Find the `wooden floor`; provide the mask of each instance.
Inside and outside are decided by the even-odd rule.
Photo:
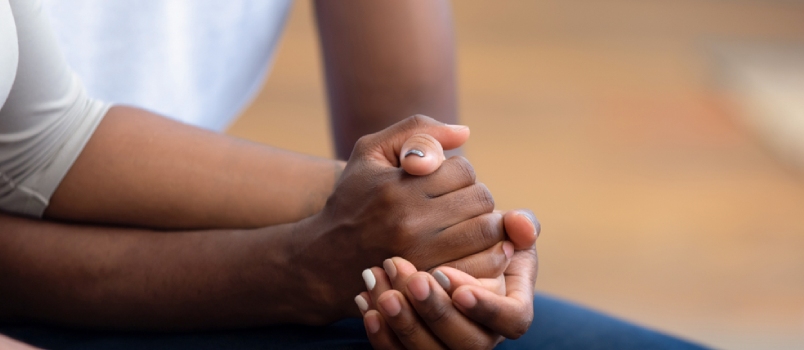
[[[804,349],[804,175],[776,159],[757,135],[738,121],[739,110],[725,98],[712,50],[722,44],[765,42],[804,42],[804,2],[744,0],[606,1],[557,0],[492,2],[462,0],[454,2],[459,47],[461,118],[473,130],[466,154],[502,209],[529,207],[537,213],[544,227],[539,243],[541,267],[537,289],[635,321],[723,349]],[[252,107],[230,128],[230,134],[314,155],[328,156],[332,153],[318,52],[309,2],[297,2],[270,79]]]

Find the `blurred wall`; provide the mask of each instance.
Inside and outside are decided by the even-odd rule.
[[[550,0],[491,2],[462,0],[454,2],[458,40],[461,119],[473,129],[466,151],[480,178],[491,189],[500,209],[530,207],[544,224],[539,246],[541,265],[537,289],[653,327],[722,348],[804,348],[804,177],[778,159],[758,134],[739,120],[742,107],[731,99],[718,78],[718,47],[771,42],[782,46],[804,44],[804,3],[795,1],[613,1],[599,2]],[[297,2],[271,76],[251,108],[230,128],[230,134],[318,156],[332,155],[318,49],[309,1]]]

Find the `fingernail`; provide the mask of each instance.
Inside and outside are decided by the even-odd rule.
[[[366,327],[369,332],[373,334],[377,333],[379,331],[380,325],[377,315],[373,314],[366,316],[365,321]]]
[[[423,151],[416,149],[412,149],[408,151],[404,154],[404,156],[405,158],[409,156],[410,155],[416,155],[423,158],[425,155]]]
[[[366,269],[362,272],[362,276],[366,285],[367,288],[370,292],[374,288],[376,284],[376,280],[375,277],[372,272],[371,269]]]
[[[361,311],[365,313],[368,309],[368,304],[366,300],[363,296],[359,295],[357,295],[354,300]]]
[[[416,300],[420,301],[424,301],[429,297],[430,293],[430,288],[428,279],[423,277],[417,277],[410,280],[408,285],[408,289]]]
[[[511,259],[514,252],[514,247],[512,243],[508,241],[504,241],[502,245],[502,248],[505,254],[508,259]]]
[[[379,302],[379,305],[388,316],[394,317],[398,315],[401,311],[401,303],[397,300],[396,296],[392,296],[383,300]]]
[[[450,289],[450,281],[448,277],[442,272],[440,270],[436,270],[433,274],[434,278],[438,282],[440,286],[446,290]]]
[[[383,266],[386,273],[389,277],[390,279],[394,279],[397,273],[396,267],[392,259],[387,259],[383,262]]]
[[[456,131],[460,131],[468,128],[468,126],[462,125],[444,124],[447,126],[451,128]]]
[[[522,215],[526,217],[531,223],[534,229],[534,235],[539,236],[541,230],[541,226],[540,223],[536,217],[530,213],[519,212],[519,215]]]
[[[457,294],[459,295],[454,295],[455,302],[456,302],[463,307],[467,309],[473,308],[477,303],[476,299],[472,292],[468,290],[464,290],[464,291]]]

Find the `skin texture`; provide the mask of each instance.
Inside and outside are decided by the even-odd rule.
[[[45,214],[48,219],[162,229],[252,228],[298,221],[321,210],[345,164],[341,162],[301,155],[229,137],[176,122],[137,108],[117,106],[110,110],[52,197]]]
[[[409,174],[414,175],[427,175],[433,173],[441,164],[445,159],[442,147],[433,137],[427,134],[416,134],[409,138],[402,147],[400,155],[400,160],[402,168]]]
[[[485,187],[475,183],[472,167],[462,158],[449,159],[434,174],[416,178],[399,169],[399,151],[409,137],[427,132],[447,148],[459,147],[468,137],[468,128],[447,126],[423,116],[412,117],[381,132],[361,139],[327,202],[317,214],[293,223],[250,229],[196,230],[169,232],[107,226],[69,225],[0,215],[0,322],[34,321],[89,328],[170,330],[224,328],[287,323],[322,324],[359,313],[351,305],[353,297],[362,289],[359,272],[389,256],[403,256],[419,266],[437,266],[445,263],[467,267],[483,265],[453,261],[483,251],[500,241],[504,235],[502,214],[493,213],[493,200]],[[153,137],[165,123],[140,123],[138,114],[105,120],[96,132],[96,146],[81,155],[71,172],[90,174],[103,171],[118,174],[140,173],[140,183],[132,184],[133,194],[123,191],[107,198],[102,209],[110,213],[138,206],[130,198],[160,198],[164,177],[146,175],[177,156],[171,152],[126,152],[128,161],[105,164],[83,161],[81,157],[112,159],[120,156],[111,136],[135,126],[142,132],[132,134],[130,143],[166,150],[177,139]],[[93,182],[68,174],[62,185],[71,188],[72,200],[81,201],[82,192],[93,198]],[[189,134],[187,142],[195,146],[222,141],[215,135],[175,129],[177,137]],[[201,185],[171,194],[201,202],[208,200],[193,193],[206,191]],[[183,149],[189,159],[201,159],[202,146]],[[194,180],[187,167],[176,167],[172,176]],[[141,208],[152,215],[171,214],[170,208]],[[240,153],[238,142],[223,140],[233,154]],[[194,203],[207,210],[221,210],[222,206]],[[473,237],[470,245],[460,243],[467,237]],[[438,207],[441,216],[428,215]],[[193,127],[177,124],[177,129]],[[149,161],[158,166],[150,170]],[[110,128],[108,123],[122,123]]]
[[[477,276],[497,276],[509,261],[498,245],[504,220],[500,214],[487,213],[472,217],[462,230],[478,238],[477,246],[459,247],[466,258],[450,261],[451,256],[438,256],[439,250],[453,249],[455,243],[432,234],[445,224],[425,221],[411,206],[399,206],[408,224],[399,225],[363,210],[363,221],[350,219],[336,209],[326,208],[327,198],[342,205],[349,191],[333,192],[333,187],[356,186],[359,170],[341,178],[344,163],[305,157],[189,128],[137,109],[114,107],[52,199],[45,217],[66,221],[138,227],[142,229],[50,223],[0,215],[0,320],[28,320],[82,327],[128,329],[192,329],[237,327],[285,322],[319,324],[357,312],[338,308],[348,304],[332,285],[355,294],[361,287],[352,285],[353,269],[378,264],[378,256],[402,255],[422,267],[444,264],[467,269]],[[453,38],[447,1],[381,3],[361,0],[346,9],[318,0],[316,10],[324,55],[338,156],[346,160],[359,136],[378,130],[414,112],[430,113],[453,123],[456,118]],[[451,187],[408,185],[422,191],[388,185],[405,177],[367,164],[382,159],[367,157],[349,163],[378,177],[375,188],[384,188],[374,203],[380,207],[416,195],[423,204],[459,192],[485,203],[488,191],[478,185],[459,186],[474,175],[463,159],[450,160],[434,177],[451,178]],[[363,243],[369,256],[321,256],[346,233]],[[359,232],[373,224],[391,231],[394,250],[367,240],[379,236]],[[318,273],[309,264],[336,266],[341,258],[345,267],[342,280]],[[401,165],[395,147],[381,146],[374,151],[394,167]],[[411,163],[410,170],[423,175],[441,158]],[[423,231],[433,252],[418,247],[410,233]],[[457,215],[487,212],[486,203]],[[254,228],[249,230],[222,229],[231,227]],[[451,188],[458,190],[430,198]],[[168,233],[154,230],[186,230]]]
[[[465,159],[458,157],[445,161],[435,172],[427,176],[413,176],[400,169],[398,156],[406,140],[418,133],[427,133],[448,149],[459,146],[468,136],[468,128],[460,126],[447,126],[423,116],[414,116],[378,133],[360,138],[335,190],[323,210],[305,222],[317,227],[322,226],[325,230],[302,230],[305,243],[294,247],[294,251],[305,253],[291,262],[294,266],[311,267],[310,272],[299,268],[299,273],[305,276],[312,275],[325,280],[315,280],[315,285],[333,285],[338,287],[319,294],[329,308],[342,308],[342,312],[355,312],[350,301],[361,291],[359,273],[368,266],[380,264],[387,256],[404,256],[421,266],[430,268],[483,251],[504,238],[502,214],[493,213],[493,199],[485,186],[475,182],[474,171]]]
[[[510,211],[505,215],[506,229],[515,240],[516,251],[509,251],[507,265],[503,274],[495,278],[475,278],[455,269],[443,266],[436,269],[449,281],[446,288],[437,281],[433,274],[418,272],[410,262],[398,257],[386,260],[383,269],[376,267],[370,269],[377,281],[376,285],[367,292],[359,295],[370,307],[362,311],[368,336],[374,348],[381,349],[491,349],[505,338],[517,339],[529,328],[533,316],[532,309],[533,287],[538,266],[535,247],[539,226],[529,211]]]
[[[354,0],[347,7],[336,1],[316,0],[315,11],[323,56],[329,102],[337,157],[347,160],[357,139],[364,135],[378,131],[410,115],[417,113],[435,116],[444,123],[457,124],[457,114],[454,41],[451,8],[447,0],[418,1],[388,1]]]

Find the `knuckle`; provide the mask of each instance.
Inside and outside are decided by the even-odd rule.
[[[523,305],[517,312],[518,317],[515,318],[506,323],[510,325],[509,332],[506,336],[507,338],[516,339],[522,336],[529,330],[532,323],[533,317],[533,309],[529,307]]]
[[[399,199],[399,190],[395,183],[388,181],[383,181],[376,186],[376,195],[380,205],[387,206],[393,206]]]
[[[410,142],[419,147],[435,151],[441,148],[440,146],[434,138],[428,134],[416,134],[409,139],[409,143]]]
[[[427,117],[417,114],[406,118],[401,122],[397,124],[399,128],[398,130],[405,132],[411,132],[416,130],[423,126],[427,121]]]
[[[504,321],[500,317],[503,316],[501,312],[501,307],[495,303],[483,303],[483,307],[478,308],[478,315],[480,319],[488,320],[494,322]]]
[[[461,156],[453,157],[455,160],[455,167],[458,174],[457,176],[462,179],[466,179],[470,183],[474,183],[476,180],[476,174],[474,169],[467,159]]]
[[[396,334],[401,338],[412,338],[418,335],[421,329],[415,322],[409,321],[404,321],[397,324],[393,327]]]
[[[361,137],[356,141],[356,142],[353,149],[353,153],[364,150],[371,142],[371,135],[365,135]]]
[[[477,334],[470,336],[466,337],[461,345],[461,349],[474,350],[489,349],[493,348],[494,344],[492,340]]]
[[[486,185],[482,183],[477,183],[475,186],[475,199],[483,209],[489,212],[493,211],[495,204],[494,198]]]
[[[406,219],[402,219],[397,221],[395,228],[399,234],[400,238],[407,240],[417,237],[417,225],[411,220]]]
[[[449,306],[445,304],[438,304],[436,305],[429,305],[429,307],[421,313],[422,318],[427,322],[431,324],[436,324],[446,322],[448,322],[449,318]]]
[[[420,114],[415,114],[415,115],[408,117],[408,118],[413,126],[416,127],[422,126],[432,121],[433,119],[424,115]]]
[[[518,339],[526,333],[530,327],[532,320],[531,318],[523,318],[515,321],[512,327],[512,333],[508,337],[512,339]]]
[[[497,219],[495,215],[486,215],[481,217],[477,221],[476,233],[481,242],[492,242],[499,241],[504,237],[504,232],[501,221]]]

